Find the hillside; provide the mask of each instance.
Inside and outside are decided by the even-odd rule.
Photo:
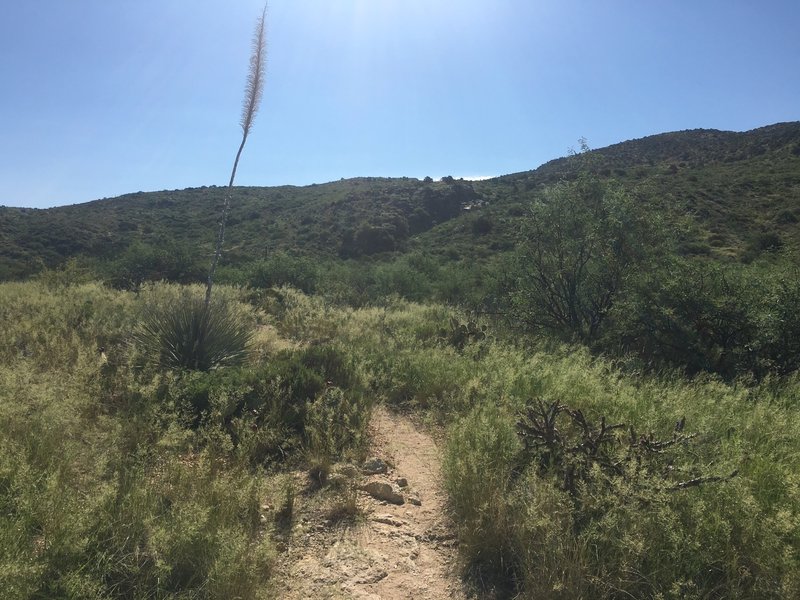
[[[786,599],[800,598],[800,273],[800,122],[740,133],[690,131],[649,137],[549,162],[536,170],[486,180],[354,179],[307,187],[237,188],[212,302],[203,302],[205,275],[224,189],[216,187],[131,195],[50,210],[0,209],[1,276],[0,293],[0,586],[7,598],[409,598]]]
[[[796,246],[800,240],[800,122],[773,125],[742,133],[702,130],[667,133],[612,145],[580,156],[555,159],[534,170],[477,182],[448,179],[436,182],[405,178],[359,178],[302,187],[235,187],[226,241],[225,265],[234,269],[281,251],[318,260],[378,258],[379,262],[393,261],[409,252],[423,252],[444,263],[480,261],[512,247],[517,218],[524,214],[527,202],[545,185],[574,177],[579,169],[589,169],[602,178],[614,179],[637,193],[657,200],[672,217],[689,214],[697,226],[682,245],[683,253],[747,260],[776,245]],[[43,210],[0,207],[0,280],[23,278],[75,256],[95,270],[130,253],[149,249],[168,254],[173,264],[160,270],[152,264],[145,278],[200,279],[212,249],[215,226],[226,189],[206,186],[182,190],[128,194],[120,197]]]

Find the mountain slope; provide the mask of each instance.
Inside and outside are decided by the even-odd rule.
[[[326,261],[370,256],[387,261],[406,251],[425,251],[445,261],[482,259],[512,247],[516,219],[524,214],[525,206],[542,186],[576,176],[578,169],[589,169],[602,178],[614,178],[626,187],[656,198],[666,208],[693,216],[698,227],[683,246],[686,253],[707,254],[720,258],[748,258],[777,244],[798,245],[800,236],[800,122],[776,124],[743,133],[701,130],[667,133],[620,143],[579,156],[555,159],[534,170],[477,182],[446,179],[436,182],[405,178],[360,178],[303,187],[238,187],[233,190],[232,210],[226,235],[226,265],[237,267],[281,250]],[[211,254],[216,223],[226,189],[214,187],[134,194],[71,206],[40,210],[0,207],[0,279],[22,278],[75,256],[96,263],[115,260],[133,248],[158,248],[175,255],[186,255],[199,272]]]

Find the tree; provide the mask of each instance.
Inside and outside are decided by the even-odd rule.
[[[637,199],[613,183],[605,183],[589,175],[581,175],[574,182],[563,181],[546,189],[536,198],[523,222],[518,248],[510,275],[508,299],[512,317],[528,330],[550,332],[567,339],[590,342],[596,338],[606,317],[629,277],[648,262],[657,250],[657,240],[662,239],[656,218],[648,212],[644,201]]]

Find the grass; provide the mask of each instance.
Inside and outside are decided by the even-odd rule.
[[[340,309],[286,290],[281,316],[296,341],[333,337],[353,351],[375,396],[424,413],[449,426],[444,468],[451,507],[460,526],[459,544],[476,581],[489,582],[497,590],[533,598],[617,597],[698,598],[792,598],[799,592],[797,549],[800,536],[798,477],[800,457],[796,377],[770,378],[759,384],[746,381],[725,382],[709,375],[688,379],[678,371],[639,375],[627,365],[592,356],[588,351],[566,346],[521,347],[494,338],[467,344],[460,351],[447,341],[451,310],[399,301],[385,307],[358,310]],[[592,471],[572,495],[553,474],[539,472],[521,447],[516,425],[521,413],[536,397],[581,409],[590,422],[624,423],[645,434],[667,439],[682,418],[691,443],[656,463],[657,468],[615,479]],[[678,484],[706,477],[719,477],[723,480],[672,490]],[[669,484],[664,482],[662,472],[669,472]]]
[[[770,376],[758,383],[664,373],[645,375],[572,346],[516,345],[488,327],[486,338],[454,342],[452,320],[468,322],[467,316],[444,306],[417,304],[395,299],[380,307],[342,308],[285,287],[267,296],[219,286],[215,290],[258,331],[244,365],[201,372],[140,366],[143,349],[127,341],[145,315],[199,289],[162,284],[142,288],[139,293],[115,291],[93,282],[71,286],[58,281],[0,284],[0,323],[6,343],[0,347],[0,582],[8,597],[267,597],[273,559],[292,531],[295,492],[285,474],[298,468],[336,474],[336,463],[362,456],[370,404],[379,400],[422,413],[446,426],[445,482],[459,529],[460,547],[475,581],[493,582],[495,591],[535,598],[793,598],[799,591],[797,550],[800,545],[799,378]],[[654,469],[625,479],[590,470],[579,485],[567,490],[555,472],[539,469],[536,455],[525,451],[515,424],[535,398],[579,408],[590,422],[624,423],[664,439],[682,417],[693,442],[671,457],[669,483],[739,472],[734,478],[671,492]],[[328,520],[349,522],[357,512],[352,493],[333,480],[316,492],[329,499]],[[273,517],[263,514],[262,505],[275,506]]]
[[[6,598],[55,597],[94,598],[121,597],[160,597],[169,598],[270,597],[267,586],[275,556],[271,525],[261,520],[261,504],[272,495],[273,478],[265,477],[265,459],[284,455],[287,468],[303,462],[304,421],[295,430],[283,420],[293,402],[314,404],[314,397],[303,398],[278,371],[265,370],[265,354],[255,353],[244,366],[203,373],[140,367],[143,348],[129,343],[129,336],[143,317],[185,295],[199,297],[198,288],[187,290],[165,284],[144,289],[138,294],[114,291],[95,284],[68,286],[37,283],[0,285],[0,326],[4,333],[0,382],[0,583]],[[359,410],[346,414],[349,436],[322,419],[339,415],[312,410],[308,418],[336,442],[318,450],[349,455],[367,412]],[[224,300],[255,323],[260,318],[245,305],[236,303],[237,292],[220,286],[215,302]],[[361,398],[357,379],[313,365],[308,373],[339,377],[353,398]],[[247,388],[261,390],[255,412],[236,412],[249,398]],[[202,393],[209,403],[196,413],[186,413],[184,399],[195,398]],[[289,352],[274,369],[292,369],[306,355]]]

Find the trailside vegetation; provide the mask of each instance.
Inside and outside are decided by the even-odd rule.
[[[198,372],[145,360],[153,351],[129,336],[146,314],[202,287],[185,290],[173,284],[148,285],[136,292],[114,290],[96,283],[70,284],[54,281],[0,284],[0,322],[5,338],[0,360],[0,584],[7,597],[269,597],[274,558],[291,534],[295,494],[302,493],[284,475],[297,467],[308,469],[311,494],[338,494],[325,481],[335,463],[362,460],[370,406],[380,401],[397,410],[422,412],[446,428],[444,474],[468,576],[486,594],[531,597],[795,598],[800,590],[797,547],[800,542],[799,386],[796,374],[727,382],[711,375],[689,379],[677,371],[649,375],[572,345],[522,346],[487,322],[440,304],[418,304],[396,299],[379,306],[351,309],[283,287],[264,295],[219,285],[218,298],[235,306],[255,333],[243,364]]]
[[[743,134],[701,131],[656,136],[548,163],[535,171],[482,182],[359,179],[303,188],[233,188],[234,175],[262,92],[264,14],[256,29],[239,147],[219,222],[216,188],[147,195],[91,204],[95,217],[85,235],[76,232],[84,208],[1,212],[0,309],[0,586],[6,598],[271,598],[276,559],[299,533],[297,507],[315,503],[341,527],[359,519],[355,488],[337,476],[365,459],[371,410],[376,403],[417,414],[442,432],[443,474],[466,577],[478,598],[790,599],[800,597],[800,289],[797,267],[800,211],[800,126],[786,123]],[[214,245],[197,241],[210,230],[218,231]],[[207,278],[202,263],[214,252]]]

